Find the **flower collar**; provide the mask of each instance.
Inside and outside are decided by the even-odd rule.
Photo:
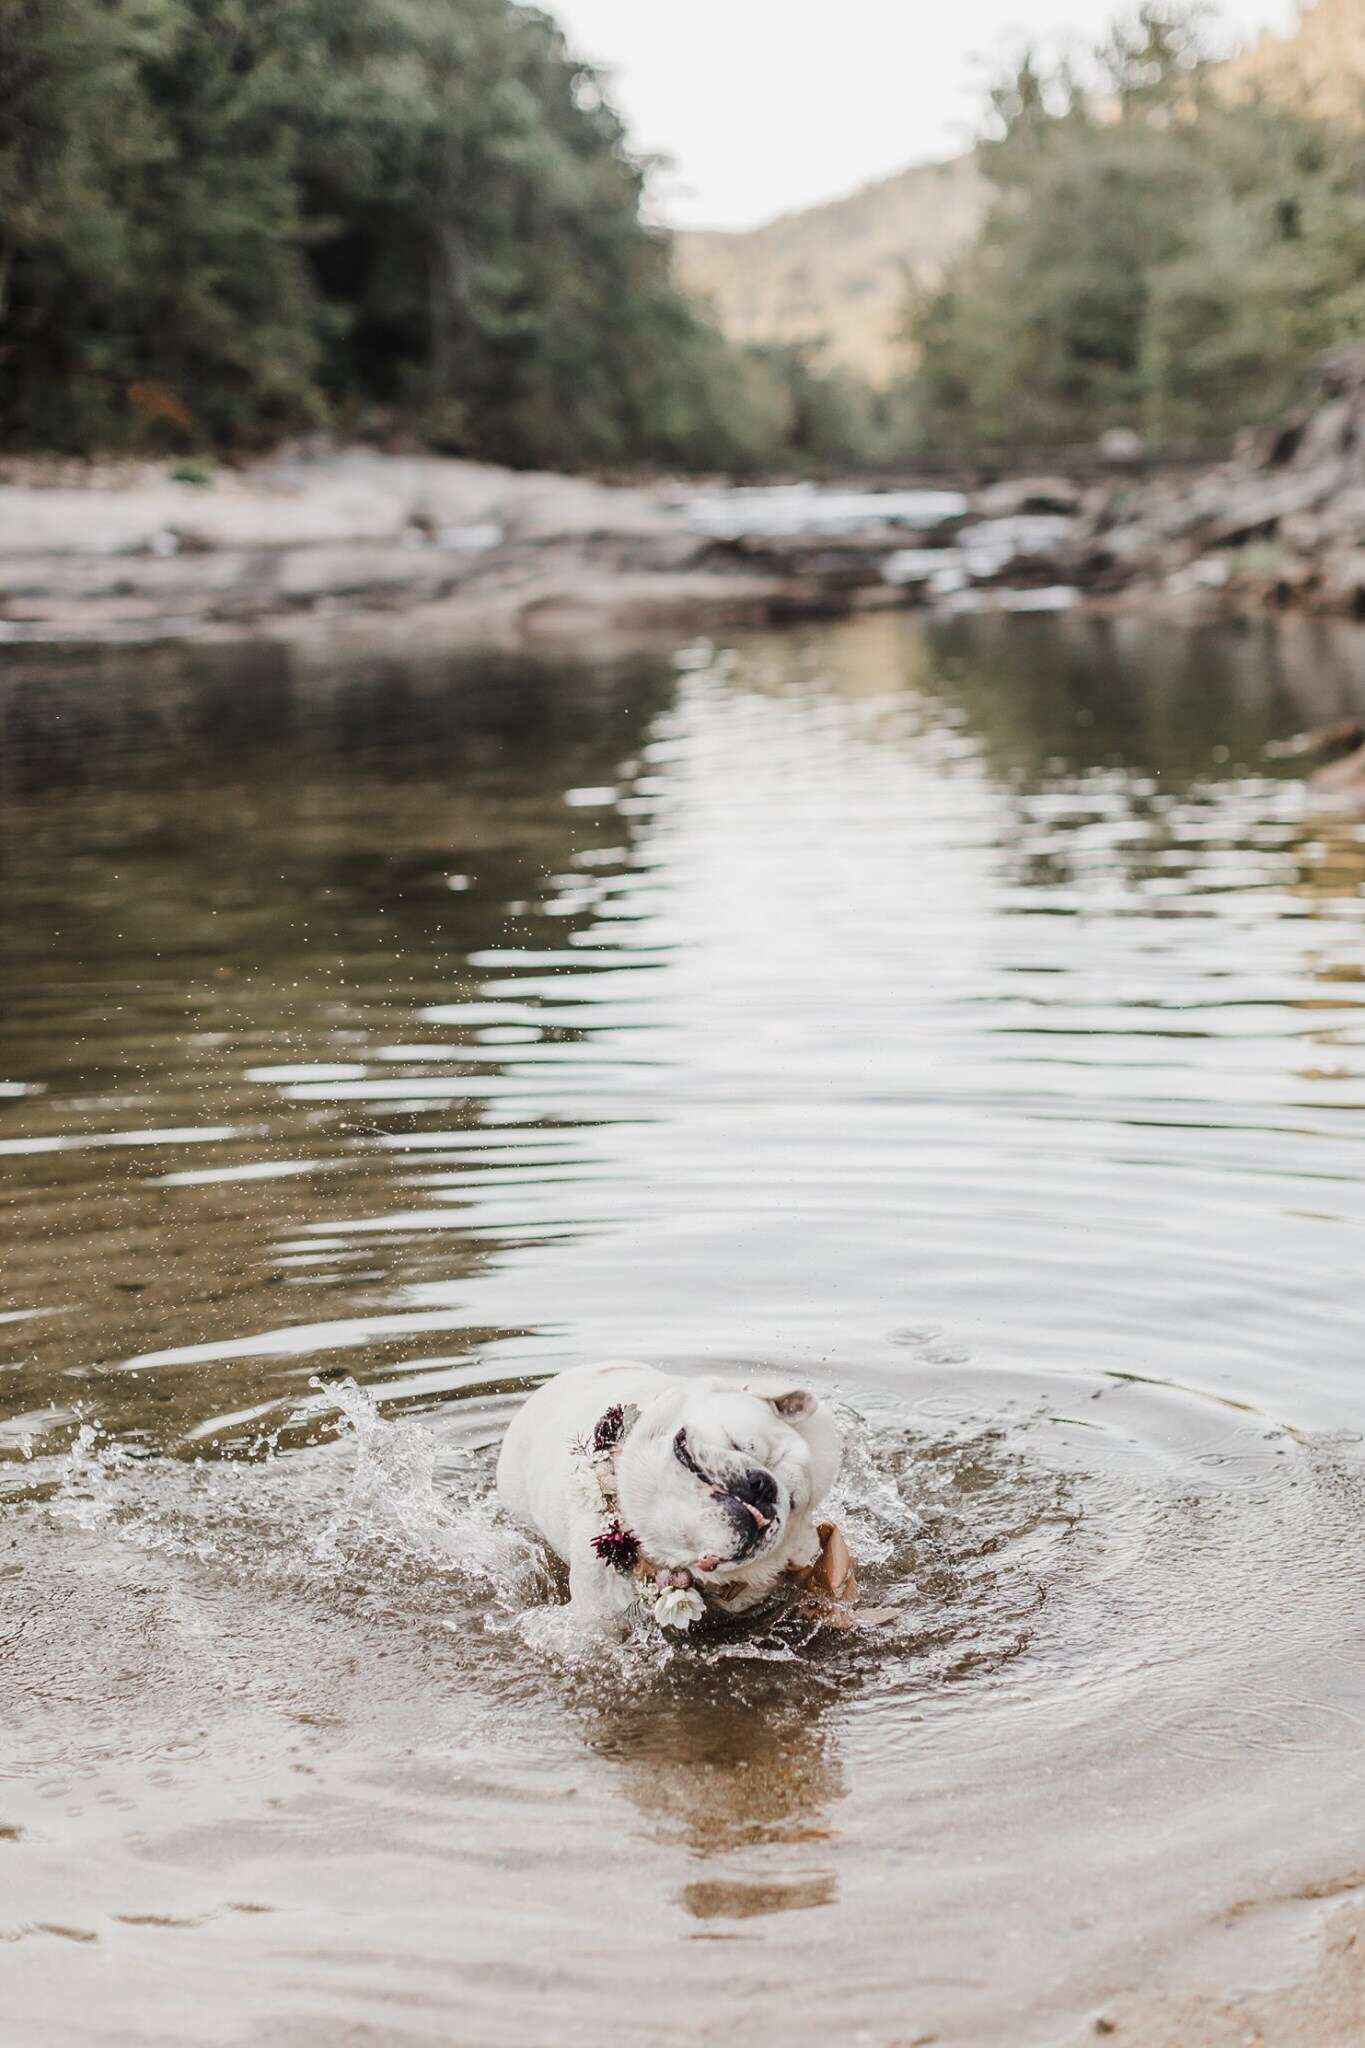
[[[620,1519],[616,1466],[621,1446],[640,1416],[638,1407],[618,1404],[607,1409],[589,1436],[576,1444],[585,1503],[599,1517],[600,1528],[591,1545],[604,1564],[634,1580],[636,1602],[660,1627],[688,1629],[707,1612],[707,1599],[688,1570],[659,1568],[644,1556],[638,1537]],[[842,1533],[833,1521],[818,1523],[819,1555],[811,1565],[787,1565],[784,1578],[799,1598],[800,1609],[811,1618],[843,1630],[854,1627],[859,1593],[856,1566]],[[897,1620],[900,1608],[863,1609],[857,1619],[866,1627]],[[721,1604],[736,1588],[730,1583],[711,1589]]]
[[[640,1415],[638,1407],[616,1404],[606,1410],[589,1436],[576,1446],[586,1483],[586,1503],[597,1512],[602,1525],[591,1546],[605,1565],[634,1579],[636,1600],[659,1626],[686,1629],[706,1613],[705,1599],[688,1570],[659,1568],[644,1556],[637,1536],[620,1519],[616,1464],[621,1446]]]

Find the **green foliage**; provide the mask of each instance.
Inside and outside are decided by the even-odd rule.
[[[160,142],[141,85],[139,63],[165,30],[166,18],[156,6],[110,10],[94,0],[0,0],[0,402],[13,429],[44,437],[60,391],[101,376],[111,345],[111,310],[126,290],[136,261],[132,225],[118,195],[120,186],[143,173],[156,156]]]
[[[857,394],[808,370],[730,348],[674,286],[668,240],[641,222],[642,172],[593,72],[574,57],[548,15],[503,0],[0,0],[0,443],[70,448],[243,446],[312,425],[406,434],[447,451],[524,464],[672,464],[749,469],[779,458],[785,436],[821,454],[861,434]]]
[[[886,452],[886,406],[867,385],[840,370],[816,368],[809,348],[770,345],[753,350],[755,367],[767,382],[771,404],[776,407],[776,436],[787,464],[817,473],[874,463]]]
[[[1279,412],[1294,395],[1315,352],[1359,332],[1365,305],[1365,154],[1359,136],[1286,106],[1231,96],[1203,53],[1200,10],[1148,3],[1096,53],[1096,76],[1085,86],[1069,69],[1046,75],[1028,55],[992,93],[992,123],[981,157],[997,196],[978,240],[939,289],[912,309],[911,338],[919,361],[911,395],[921,445],[993,445],[1084,440],[1113,425],[1137,426],[1155,443],[1216,440]]]

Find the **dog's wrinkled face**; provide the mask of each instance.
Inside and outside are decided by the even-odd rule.
[[[736,1576],[776,1550],[792,1519],[823,1498],[836,1476],[840,1455],[839,1433],[827,1411],[807,1391],[776,1380],[741,1386],[706,1380],[670,1390],[645,1406],[621,1447],[616,1470],[621,1516],[654,1564],[720,1579]]]

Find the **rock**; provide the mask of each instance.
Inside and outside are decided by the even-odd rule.
[[[1348,718],[1329,725],[1294,735],[1285,740],[1268,742],[1262,750],[1267,759],[1295,759],[1313,754],[1351,752],[1365,746],[1365,727],[1358,719]]]
[[[1131,428],[1115,427],[1106,430],[1099,436],[1096,449],[1103,461],[1116,465],[1130,464],[1142,460],[1145,450],[1141,436]]]
[[[1319,600],[1323,608],[1357,617],[1365,617],[1365,546],[1328,549],[1322,556],[1316,577]]]
[[[1327,351],[1320,360],[1319,373],[1323,388],[1332,395],[1344,395],[1358,398],[1365,393],[1365,346],[1358,344],[1345,344]]]
[[[1077,512],[1084,498],[1081,486],[1065,478],[1053,476],[1040,476],[1005,480],[988,487],[976,495],[972,508],[977,517],[985,519],[1011,518],[1024,514],[1052,514],[1069,516]]]
[[[1064,558],[1073,523],[1063,515],[1022,512],[1011,516],[982,521],[963,529],[958,538],[959,560],[969,580],[975,584],[1041,585],[1069,581]]]
[[[1334,797],[1353,804],[1365,804],[1365,744],[1351,753],[1314,771],[1308,780],[1314,789],[1328,792]]]
[[[956,551],[921,546],[896,550],[885,558],[881,565],[881,576],[888,585],[907,591],[932,589],[947,569],[957,578],[952,587],[959,587],[965,578],[958,566],[958,557]]]
[[[1205,615],[1293,606],[1365,617],[1365,347],[1335,350],[1321,362],[1318,403],[1296,411],[1274,426],[1240,435],[1233,459],[1189,478],[1125,479],[1086,496],[1071,540],[1077,580],[1094,593],[1185,613],[1192,603],[1204,603]]]
[[[730,542],[709,544],[708,559],[738,561],[767,573],[818,584],[829,591],[854,590],[882,583],[886,562],[903,551],[889,534],[851,534],[838,536],[802,535],[785,540],[774,536],[744,536]]]

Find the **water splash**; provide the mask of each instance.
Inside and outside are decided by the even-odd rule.
[[[375,1543],[388,1544],[405,1565],[456,1576],[471,1588],[483,1588],[502,1604],[519,1604],[544,1585],[546,1571],[537,1549],[499,1512],[488,1472],[469,1466],[460,1474],[461,1496],[448,1498],[436,1481],[440,1443],[431,1432],[410,1419],[385,1420],[372,1397],[351,1378],[327,1384],[316,1378],[308,1382],[317,1392],[316,1411],[339,1409],[352,1455],[349,1484],[344,1497],[323,1522],[311,1549],[319,1563],[362,1554]]]
[[[845,1439],[844,1465],[829,1508],[851,1539],[867,1599],[898,1610],[889,1626],[852,1646],[789,1602],[745,1617],[713,1619],[684,1642],[642,1619],[619,1644],[586,1639],[568,1614],[563,1567],[504,1514],[496,1498],[493,1452],[448,1444],[438,1424],[403,1414],[387,1418],[372,1395],[350,1378],[316,1379],[288,1428],[257,1439],[249,1461],[153,1459],[85,1423],[66,1454],[49,1512],[60,1521],[231,1579],[302,1596],[343,1616],[464,1639],[478,1637],[566,1676],[608,1672],[622,1684],[651,1683],[675,1669],[757,1663],[847,1666],[868,1655],[903,1665],[969,1637],[972,1655],[985,1661],[1018,1648],[1009,1618],[1037,1603],[1037,1579],[1055,1560],[1026,1552],[1055,1507],[1057,1478],[965,1429],[931,1438],[896,1418],[873,1423],[844,1401],[835,1404]],[[311,1448],[285,1450],[278,1439],[303,1425],[312,1432]]]

